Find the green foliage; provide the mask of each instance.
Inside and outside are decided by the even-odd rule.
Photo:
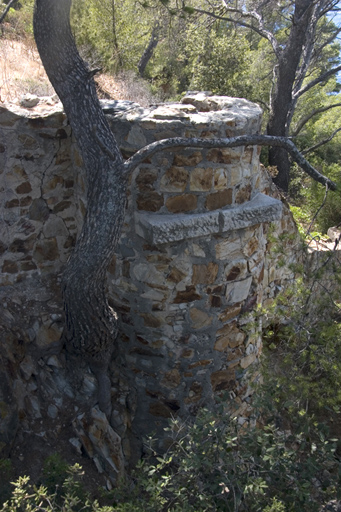
[[[15,38],[22,38],[20,37],[31,38],[33,35],[33,27],[32,16],[33,10],[34,0],[25,0],[21,5],[21,7],[15,9],[11,8],[7,14],[6,18],[6,22],[9,24],[6,28],[6,35]]]
[[[333,418],[341,409],[341,393],[334,385],[341,377],[341,331],[339,297],[335,283],[340,283],[341,276],[338,262],[332,253],[322,252],[317,265],[312,269],[308,259],[307,268],[298,272],[291,286],[286,288],[274,301],[271,310],[263,312],[266,327],[263,340],[268,351],[263,370],[265,381],[277,390],[276,400],[285,405],[282,411],[303,410],[310,415],[316,415],[321,418]],[[334,281],[334,292],[328,288],[328,279]]]
[[[69,467],[66,461],[57,453],[56,453],[49,456],[45,461],[43,469],[43,473],[42,482],[49,492],[55,492],[56,488],[61,488],[65,481],[68,475],[68,469]]]
[[[323,233],[326,233],[329,227],[341,225],[341,205],[340,196],[341,184],[340,167],[339,163],[329,164],[331,165],[322,164],[322,172],[326,174],[331,179],[337,183],[339,189],[335,192],[328,192],[326,201],[317,218],[317,225]],[[317,211],[323,202],[324,201],[325,191],[322,186],[317,186],[317,182],[312,182],[310,187],[306,192],[305,196],[307,205],[309,206],[312,213]]]
[[[82,503],[73,493],[72,491],[67,490],[63,496],[63,500],[61,506],[56,499],[56,495],[49,492],[46,487],[42,486],[38,487],[30,484],[30,479],[26,476],[20,478],[15,482],[13,483],[14,487],[11,499],[5,503],[1,509],[1,512],[37,512],[43,510],[47,512],[63,511],[64,512],[77,512],[81,509],[85,511],[88,510],[94,510],[87,501]]]
[[[233,33],[227,30],[223,27],[222,23],[217,24],[208,31],[198,31],[196,27],[192,26],[188,31],[186,47],[191,76],[190,81],[190,88],[196,90],[208,90],[215,94],[227,95],[241,97],[245,97],[249,96],[250,90],[247,86],[247,81],[246,74],[251,61],[251,53],[249,49],[249,44],[244,36],[240,33]]]
[[[11,489],[10,482],[13,477],[13,468],[10,459],[0,459],[0,505],[4,503],[10,497],[11,493]]]

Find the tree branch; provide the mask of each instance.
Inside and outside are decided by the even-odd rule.
[[[308,83],[308,84],[295,93],[294,98],[297,99],[313,87],[318,84],[324,81],[331,76],[334,75],[340,71],[341,71],[341,65],[337,66],[337,67],[330,70],[324,73],[317,78]]]
[[[337,103],[315,109],[307,115],[300,120],[297,124],[294,130],[291,135],[293,137],[297,136],[304,126],[311,118],[320,113],[326,112],[327,111],[333,108],[340,107],[341,107],[341,103]]]
[[[197,138],[188,138],[178,137],[161,140],[148,145],[138,151],[123,164],[124,172],[128,175],[146,158],[154,154],[158,151],[178,147],[207,148],[230,148],[244,146],[251,146],[255,145],[262,146],[272,146],[284,148],[290,155],[295,162],[311,177],[316,181],[327,186],[332,190],[336,190],[336,184],[328,178],[320,173],[305,159],[291,140],[285,137],[270,136],[264,135],[245,135],[232,138],[209,139]]]
[[[323,145],[329,142],[334,138],[337,133],[341,131],[341,127],[340,127],[332,133],[329,137],[322,140],[318,143],[313,146],[302,151],[301,154],[304,155],[310,152],[314,151]]]
[[[251,18],[257,22],[259,26],[258,27],[254,25],[239,18],[237,19],[231,16],[220,15],[213,12],[197,8],[194,8],[194,11],[200,14],[204,14],[219,20],[225,21],[237,24],[246,28],[251,29],[270,42],[275,53],[278,59],[281,52],[277,41],[273,34],[269,31],[264,28],[261,17],[255,11],[249,12],[243,12],[237,9],[227,8],[224,4],[226,12],[239,14],[241,18]]]
[[[0,24],[2,23],[10,9],[12,7],[16,4],[18,0],[10,0],[10,1],[7,5],[3,13],[0,17]]]

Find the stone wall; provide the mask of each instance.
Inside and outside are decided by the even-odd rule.
[[[288,262],[296,260],[296,229],[289,211],[278,198],[260,164],[258,147],[231,149],[180,149],[163,151],[146,160],[133,173],[128,191],[125,223],[117,253],[108,271],[108,299],[119,314],[120,332],[111,366],[113,410],[111,425],[121,438],[125,457],[132,460],[141,454],[141,438],[152,431],[160,433],[170,417],[195,415],[199,407],[211,405],[224,392],[237,409],[240,423],[246,422],[250,411],[250,379],[257,375],[257,365],[262,348],[260,323],[252,320],[252,311],[258,305],[267,304],[293,275]],[[1,273],[0,300],[2,378],[1,397],[0,448],[8,451],[16,431],[32,421],[58,420],[66,403],[74,398],[63,357],[48,352],[59,340],[63,323],[63,313],[59,287],[60,276],[81,227],[86,205],[86,187],[80,156],[60,104],[48,99],[41,99],[37,106],[29,110],[13,104],[0,107],[0,172],[1,188],[0,263]],[[212,138],[259,133],[262,110],[246,100],[195,94],[186,96],[180,104],[160,105],[144,109],[130,102],[104,101],[103,107],[125,158],[152,141],[175,136]],[[78,393],[89,407],[96,403],[96,382],[85,366],[78,380]],[[280,266],[268,235],[270,229],[273,237],[291,233],[287,243],[287,265]]]

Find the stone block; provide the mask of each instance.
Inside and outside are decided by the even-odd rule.
[[[195,168],[190,175],[190,191],[198,191],[200,192],[205,191],[210,191],[212,187],[212,169],[208,168]]]
[[[188,171],[181,167],[177,167],[173,166],[165,172],[161,179],[160,184],[160,190],[168,192],[184,192],[186,188],[188,180],[189,175]]]
[[[161,382],[162,385],[168,388],[176,388],[180,385],[181,381],[181,375],[178,369],[173,369],[167,372],[166,372]]]
[[[225,232],[246,228],[260,223],[269,222],[280,219],[282,215],[282,203],[278,200],[263,194],[258,194],[248,202],[230,209],[221,210],[221,217],[222,231]]]
[[[202,265],[193,264],[193,271],[192,282],[194,285],[199,284],[212,284],[215,282],[218,272],[219,267],[217,263],[210,262],[206,265],[202,264]]]
[[[232,306],[227,308],[220,313],[219,317],[219,321],[223,323],[227,322],[232,319],[237,317],[240,313],[241,309],[241,306],[239,305],[237,306]]]
[[[33,137],[29,135],[25,134],[20,134],[19,136],[18,134],[18,139],[21,143],[25,149],[36,149],[40,146],[39,145],[36,139]]]
[[[193,302],[193,301],[201,299],[201,295],[197,292],[195,286],[186,286],[186,289],[183,291],[178,291],[176,296],[173,300],[173,304],[177,304]]]
[[[27,181],[22,183],[17,187],[16,188],[16,193],[21,194],[26,194],[32,191],[32,188],[30,182]]]
[[[252,281],[252,276],[245,278],[247,279],[232,282],[227,284],[226,289],[226,298],[229,304],[233,304],[241,302],[245,300],[248,296],[250,289]]]
[[[235,165],[230,168],[230,185],[233,186],[237,185],[237,184],[241,183],[243,174],[243,169],[241,165]]]
[[[173,417],[175,412],[170,406],[160,401],[156,401],[156,402],[151,403],[149,407],[149,413],[154,416],[158,417],[169,418]]]
[[[196,165],[202,161],[203,157],[201,152],[200,151],[196,151],[190,155],[184,155],[178,154],[178,153],[174,155],[174,165],[179,166],[192,166]]]
[[[245,338],[245,333],[244,333],[238,329],[235,323],[225,325],[223,328],[218,330],[216,334],[217,338],[215,344],[214,349],[218,351],[223,352],[230,348],[234,349],[239,346],[244,342]]]
[[[192,194],[185,194],[180,196],[171,197],[166,200],[166,206],[169,212],[174,213],[178,213],[191,212],[197,208],[197,196]]]
[[[235,260],[226,265],[224,272],[225,272],[225,279],[227,282],[236,280],[245,277],[247,273],[247,261],[245,260]]]
[[[193,330],[194,329],[199,329],[207,327],[211,325],[213,320],[213,317],[208,314],[204,311],[196,308],[192,308],[190,311],[190,318]]]
[[[18,271],[18,266],[16,262],[8,260],[4,260],[2,267],[2,272],[5,273],[16,274]]]
[[[250,184],[240,188],[237,192],[235,198],[235,203],[238,204],[242,204],[248,202],[246,201],[250,201],[252,190],[252,188]]]
[[[69,234],[64,222],[61,218],[53,214],[52,214],[44,225],[43,228],[43,233],[46,238],[51,238],[59,236],[67,238]]]
[[[164,323],[164,319],[159,316],[154,315],[156,314],[146,313],[140,313],[140,315],[143,319],[144,321],[144,325],[147,327],[157,328],[161,327]]]
[[[147,240],[151,244],[156,245],[191,238],[210,235],[219,232],[219,211],[200,214],[174,215],[155,215],[135,213],[136,230],[138,234]]]
[[[244,369],[248,368],[257,358],[257,354],[256,353],[252,353],[241,359],[240,364],[240,366]]]
[[[211,211],[223,208],[232,204],[233,194],[233,193],[232,189],[226,189],[224,190],[220,190],[211,194],[208,195],[206,199],[205,205],[206,209]]]
[[[137,149],[139,149],[145,146],[147,142],[144,134],[142,128],[135,124],[131,129],[126,139],[129,144],[133,146]]]
[[[208,151],[207,156],[207,160],[211,162],[218,163],[232,164],[241,159],[241,148],[232,149],[228,148],[215,148]]]
[[[242,250],[242,245],[240,237],[231,239],[227,237],[227,239],[217,243],[215,247],[216,258],[220,260],[233,260],[238,258],[243,259],[244,257]]]
[[[141,168],[135,180],[139,190],[142,192],[149,191],[153,191],[154,189],[154,184],[157,179],[158,175],[158,173],[157,169],[151,168]]]
[[[57,243],[56,238],[51,238],[44,240],[39,240],[36,245],[34,250],[33,257],[35,261],[42,264],[46,261],[53,261],[59,258],[59,254],[58,247]]]
[[[164,203],[164,199],[162,195],[161,195],[155,191],[150,191],[142,194],[139,194],[136,201],[137,207],[140,210],[154,212],[158,212]]]
[[[226,370],[222,370],[218,371],[212,373],[210,377],[212,388],[214,392],[229,390],[233,390],[235,388],[236,384],[235,370],[231,369]]]
[[[213,173],[214,181],[214,190],[223,190],[227,188],[228,180],[228,176],[229,174],[226,168],[217,168],[219,169],[214,169]]]

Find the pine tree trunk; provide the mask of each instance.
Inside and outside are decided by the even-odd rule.
[[[123,161],[115,139],[104,116],[97,97],[93,75],[79,55],[71,31],[69,19],[70,15],[71,0],[36,0],[34,16],[34,33],[38,49],[47,74],[63,105],[81,153],[86,171],[88,192],[88,205],[83,227],[63,276],[62,284],[66,318],[64,336],[68,348],[88,361],[99,380],[99,400],[101,409],[106,413],[110,413],[110,383],[106,373],[116,336],[116,317],[107,302],[105,294],[106,269],[111,260],[120,235],[124,214],[126,195],[126,180],[123,176]]]
[[[279,58],[277,67],[273,95],[272,93],[270,113],[267,129],[267,134],[274,136],[288,136],[288,119],[290,108],[292,104],[292,96],[297,70],[299,66],[303,47],[306,41],[306,35],[310,20],[310,15],[313,8],[313,2],[310,0],[296,0],[295,5],[295,9],[288,41]],[[278,174],[274,181],[284,192],[288,191],[289,184],[290,162],[286,151],[280,148],[271,148],[269,151],[269,165],[276,166],[278,170]]]

